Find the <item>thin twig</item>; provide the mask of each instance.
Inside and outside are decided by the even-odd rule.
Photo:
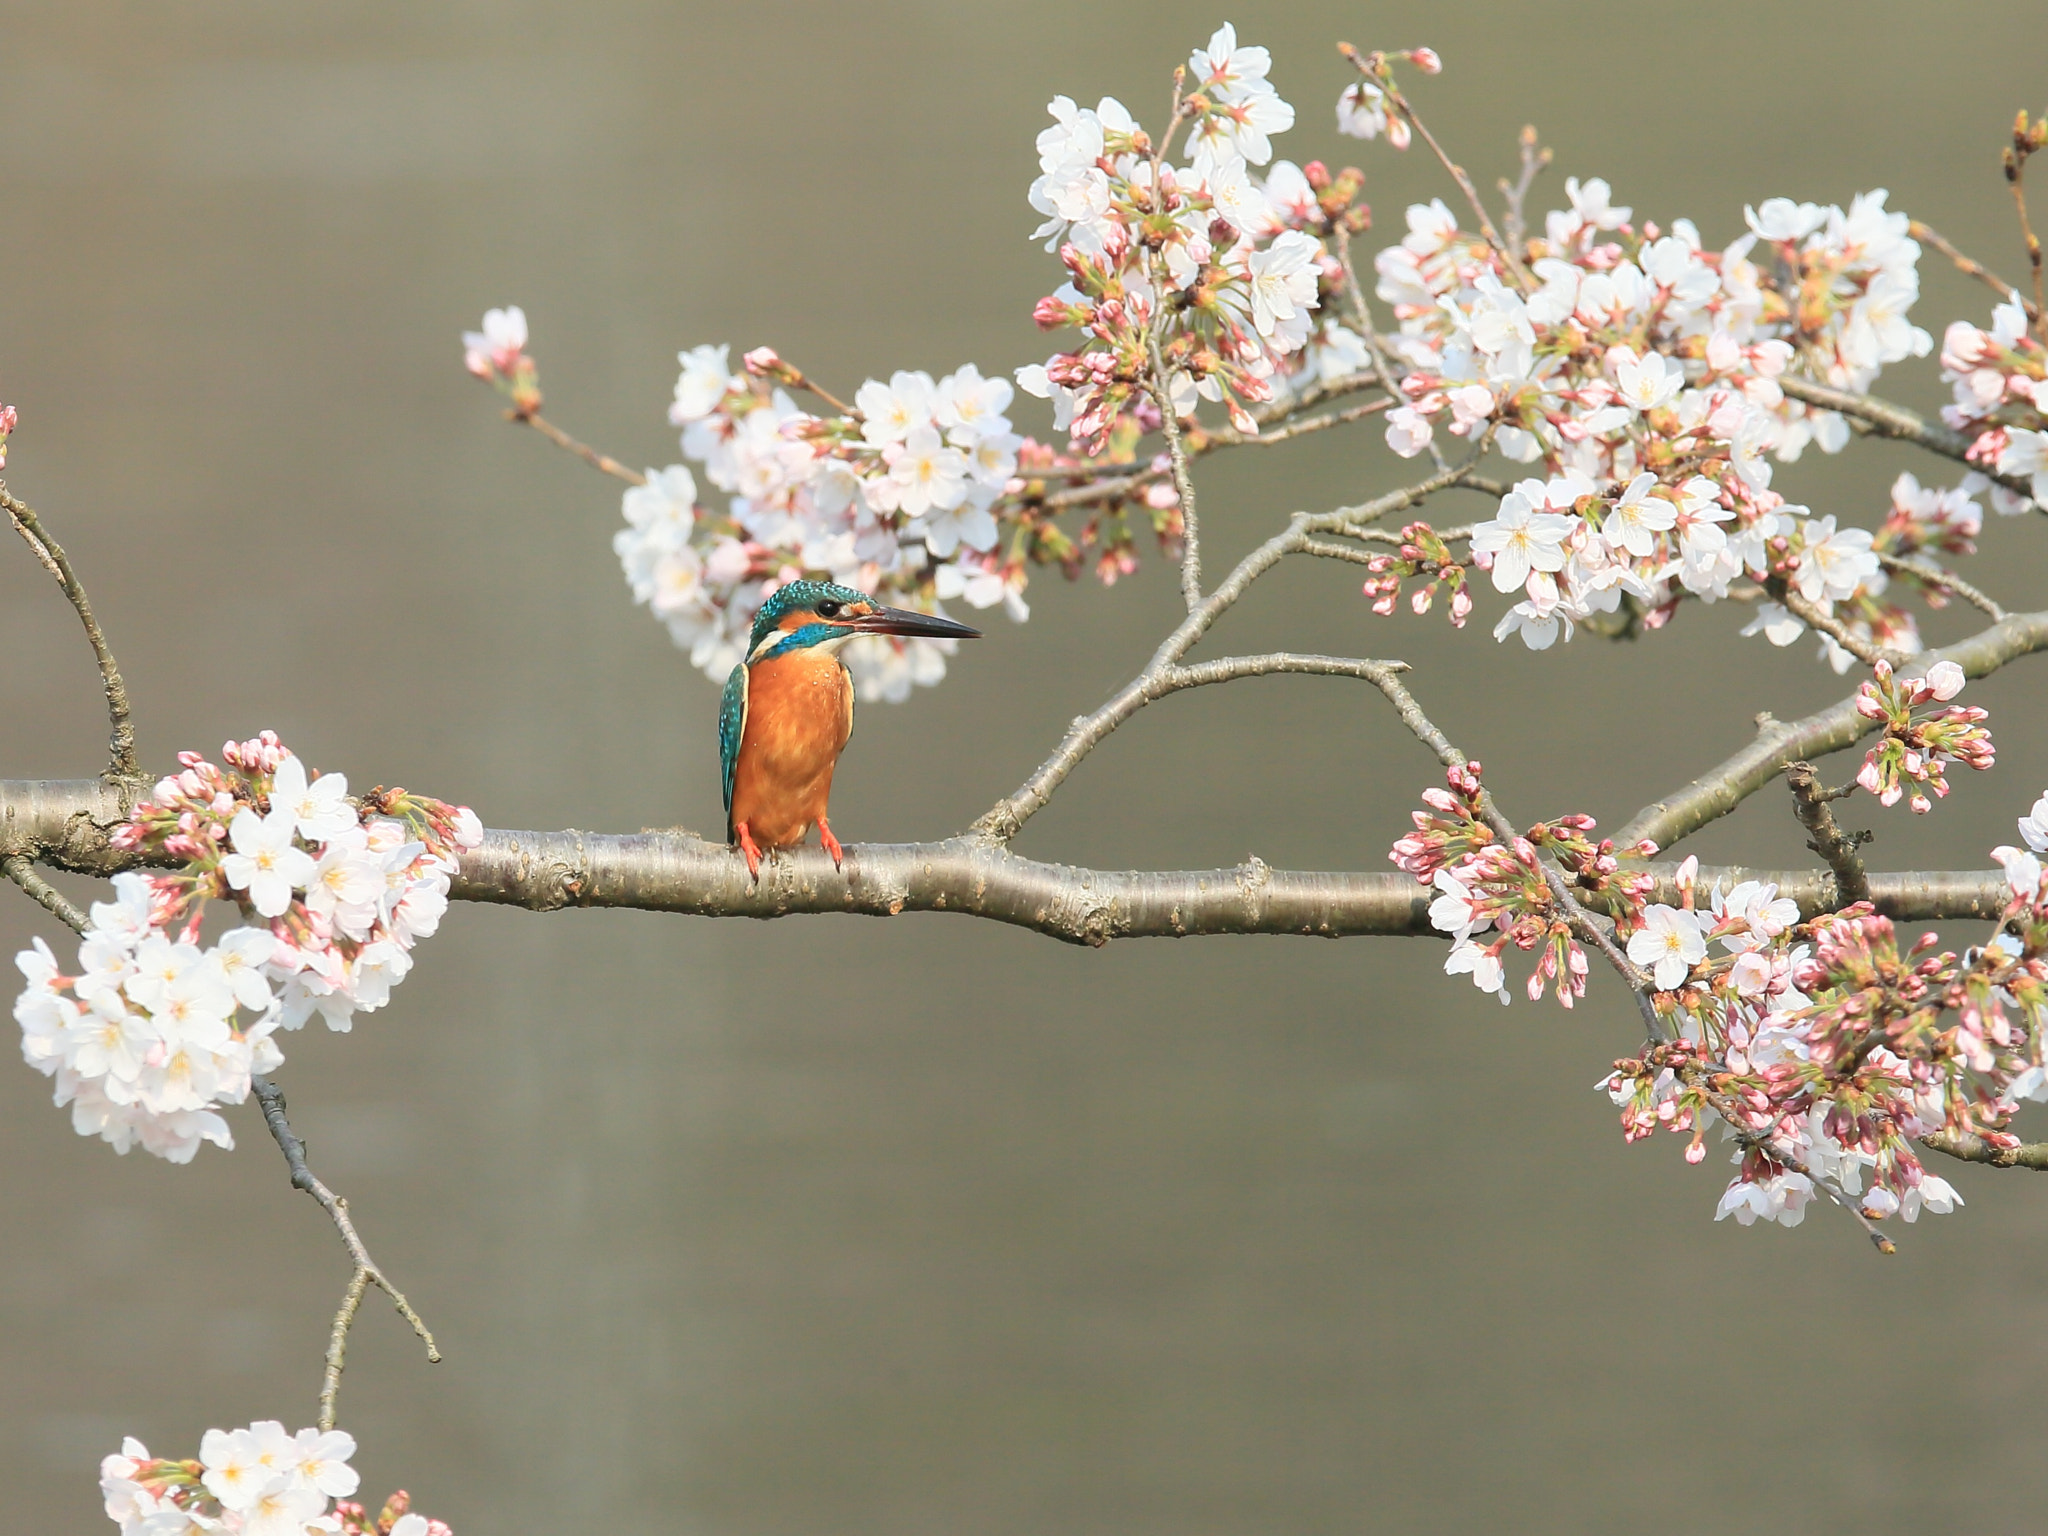
[[[646,476],[567,434],[536,412],[522,412],[516,409],[507,409],[507,420],[528,425],[550,441],[580,458],[601,472],[635,486],[646,485]]]
[[[33,510],[10,494],[4,484],[0,482],[0,506],[6,510],[14,527],[59,585],[80,618],[100,669],[110,724],[108,777],[119,779],[140,778],[135,756],[135,741],[125,683],[86,594],[61,546],[45,531]]]
[[[1973,439],[1902,406],[1867,395],[1851,393],[1785,373],[1776,380],[1783,393],[1802,402],[1845,415],[1875,435],[1910,442],[1936,454],[1966,464],[1995,483],[2031,501],[2031,480],[2001,472],[1968,458]]]
[[[1383,60],[1375,66],[1378,55],[1363,57],[1349,44],[1339,43],[1339,52],[1352,62],[1361,74],[1374,81],[1384,93],[1387,103],[1401,114],[1424,140],[1463,193],[1477,218],[1482,234],[1492,248],[1501,255],[1518,287],[1527,293],[1534,285],[1517,256],[1502,238],[1468,174],[1452,160],[1395,84]]]
[[[1962,252],[1935,229],[1918,219],[1909,221],[1908,232],[1912,238],[1930,244],[1952,261],[1957,268],[1991,288],[2003,299],[2019,297],[2016,287],[1984,265]],[[2038,307],[2021,296],[2020,302],[2028,314],[2030,321],[2038,317]]]
[[[1253,582],[1314,535],[1369,522],[1412,505],[1459,480],[1488,445],[1481,443],[1468,463],[1363,504],[1316,515],[1295,513],[1286,527],[1250,552],[1159,646],[1145,668],[1095,712],[1076,719],[1055,751],[1025,783],[977,820],[969,835],[988,844],[1007,844],[1087,755],[1122,723],[1156,697],[1160,675],[1175,664],[1243,594]]]
[[[319,1397],[318,1425],[322,1432],[332,1430],[336,1421],[340,1381],[345,1368],[347,1340],[366,1290],[372,1279],[371,1271],[358,1265],[354,1270],[332,1324]]]
[[[1552,861],[1538,856],[1535,863],[1573,934],[1598,950],[1627,985],[1652,1038],[1668,1039],[1671,1031],[1657,1013],[1650,997],[1651,979],[1634,964],[1577,900],[1560,870]],[[1434,752],[1445,767],[1463,767],[1468,759],[1427,716],[1411,693],[1391,672],[1384,671],[1370,678],[1387,697],[1411,732]],[[1510,846],[1521,840],[1521,833],[1497,807],[1490,789],[1481,786],[1480,808],[1494,832]]]
[[[1382,397],[1318,416],[1299,418],[1271,430],[1261,429],[1257,434],[1245,434],[1232,430],[1211,432],[1204,430],[1199,439],[1192,440],[1188,446],[1192,456],[1222,448],[1238,446],[1259,447],[1273,446],[1303,436],[1360,420],[1384,412],[1396,403],[1394,399]]]
[[[1506,208],[1504,222],[1506,235],[1510,245],[1520,248],[1526,235],[1525,202],[1535,178],[1552,163],[1553,153],[1549,147],[1538,148],[1537,131],[1533,125],[1525,125],[1521,131],[1518,142],[1521,164],[1520,176],[1512,184],[1504,177],[1498,183]]]
[[[88,921],[85,914],[36,874],[28,857],[20,853],[13,853],[0,860],[0,869],[29,896],[82,936],[87,931]]]
[[[1868,666],[1873,666],[1881,659],[1897,667],[1907,659],[1907,653],[1877,644],[1869,639],[1855,634],[1849,627],[1818,604],[1788,587],[1776,593],[1777,599],[1786,609]]]
[[[2041,242],[2031,228],[2024,193],[2024,165],[2035,147],[2028,134],[2026,113],[2023,109],[2016,120],[2012,148],[2007,151],[2004,162],[2006,175],[2011,188],[2030,265],[2034,292],[2033,313],[2037,323],[2048,313],[2048,300],[2043,293],[2043,254]]]
[[[1183,439],[1189,459],[1198,458],[1224,448],[1269,446],[1370,416],[1388,408],[1392,401],[1379,401],[1302,421],[1289,419],[1308,408],[1376,386],[1377,382],[1370,374],[1357,374],[1302,389],[1283,400],[1251,414],[1261,430],[1253,436],[1228,429],[1213,431],[1203,428]],[[1064,471],[1043,471],[1025,475],[1025,479],[1070,478],[1078,482],[1054,491],[1021,494],[1004,500],[1056,510],[1130,497],[1163,477],[1157,469],[1123,464],[1084,466]],[[1277,431],[1264,430],[1272,424],[1280,424]]]
[[[1816,768],[1802,760],[1787,767],[1786,778],[1794,799],[1795,816],[1809,834],[1808,847],[1825,861],[1834,873],[1841,905],[1870,899],[1869,880],[1857,849],[1871,838],[1869,832],[1846,834],[1838,827],[1828,802],[1840,794],[1822,788]]]
[[[1170,380],[1156,332],[1149,337],[1152,397],[1160,412],[1182,523],[1182,551],[1180,583],[1185,605],[1191,614],[1202,602],[1200,549],[1195,494],[1172,394]]]
[[[1994,620],[2003,620],[2007,615],[2006,610],[1986,594],[1951,571],[1920,559],[1880,553],[1876,557],[1887,571],[1912,577],[1928,585],[1947,591],[1976,607]]]
[[[424,1321],[372,1259],[355,1228],[346,1203],[313,1174],[307,1162],[304,1144],[288,1124],[284,1094],[274,1082],[260,1075],[252,1079],[252,1087],[270,1131],[288,1163],[292,1185],[310,1195],[329,1214],[353,1261],[355,1271],[332,1329],[320,1401],[320,1427],[325,1430],[333,1428],[339,1383],[345,1360],[346,1338],[360,1304],[364,1286],[371,1283],[382,1289],[424,1343],[429,1363],[438,1363],[442,1357]]]
[[[1351,232],[1340,225],[1336,232],[1337,249],[1353,319],[1367,348],[1373,364],[1374,375],[1390,400],[1406,398],[1398,387],[1384,342],[1376,331],[1355,264]],[[1445,456],[1433,433],[1426,447],[1437,470],[1442,471],[1448,466]]]

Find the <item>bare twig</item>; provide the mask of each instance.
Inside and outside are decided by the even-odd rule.
[[[1294,419],[1270,430],[1262,429],[1255,435],[1230,430],[1211,432],[1203,429],[1200,436],[1189,440],[1188,449],[1191,456],[1233,446],[1269,447],[1334,427],[1351,423],[1387,411],[1395,402],[1394,398],[1380,397],[1353,406],[1315,416]]]
[[[1929,451],[1968,465],[1995,483],[2031,501],[2031,480],[2002,472],[1968,459],[1972,439],[1905,407],[1873,397],[1832,388],[1788,373],[1777,378],[1783,393],[1802,402],[1845,415],[1875,435],[1910,442]]]
[[[1552,163],[1553,153],[1547,146],[1539,149],[1537,131],[1533,125],[1524,125],[1518,140],[1521,168],[1518,178],[1512,184],[1504,177],[1497,183],[1505,201],[1505,231],[1508,242],[1519,249],[1526,235],[1525,202],[1535,178]]]
[[[505,411],[508,420],[530,426],[551,442],[577,456],[601,472],[635,486],[646,484],[646,476],[567,434],[536,412],[522,412],[515,408]]]
[[[1405,398],[1397,384],[1385,344],[1374,325],[1353,256],[1351,232],[1340,224],[1336,232],[1336,244],[1341,269],[1344,275],[1351,314],[1372,360],[1374,375],[1390,401]],[[1436,468],[1440,472],[1447,468],[1447,460],[1433,434],[1426,447]]]
[[[80,618],[100,670],[110,725],[108,776],[118,779],[139,778],[135,755],[135,741],[125,683],[87,597],[62,547],[45,531],[35,513],[0,484],[0,506],[8,512],[11,523],[64,592]]]
[[[274,1082],[261,1076],[252,1079],[252,1089],[271,1133],[287,1161],[292,1185],[314,1198],[331,1218],[355,1266],[331,1331],[320,1398],[319,1426],[323,1431],[333,1429],[340,1380],[345,1364],[346,1342],[367,1285],[374,1284],[387,1295],[424,1344],[429,1363],[438,1363],[442,1358],[429,1329],[402,1293],[393,1285],[371,1257],[355,1228],[345,1199],[338,1196],[313,1174],[307,1162],[304,1144],[288,1124],[284,1094]]]
[[[1365,77],[1372,80],[1384,93],[1387,104],[1401,114],[1424,140],[1465,196],[1477,219],[1482,235],[1502,257],[1518,287],[1528,292],[1533,285],[1518,256],[1502,238],[1468,174],[1452,160],[1393,81],[1392,74],[1378,54],[1362,56],[1349,43],[1339,43],[1338,49]]]
[[[1169,373],[1163,359],[1156,332],[1148,338],[1151,369],[1150,393],[1160,412],[1182,523],[1181,591],[1188,611],[1192,613],[1202,602],[1200,547],[1194,488],[1173,400]]]
[[[1811,763],[1802,761],[1789,765],[1785,774],[1792,793],[1796,817],[1809,834],[1808,847],[1823,858],[1834,873],[1841,905],[1869,899],[1869,881],[1857,849],[1871,837],[1868,832],[1845,834],[1837,825],[1828,802],[1846,792],[1825,790],[1820,784],[1817,771]]]
[[[1887,571],[1912,577],[1926,584],[1949,592],[1976,607],[1994,620],[2001,620],[2008,616],[2006,610],[1989,596],[1954,573],[1929,561],[1880,553],[1876,556]]]
[[[2023,108],[2018,114],[2014,125],[2012,146],[2004,154],[2004,170],[2012,192],[2031,271],[2034,295],[2032,312],[2038,324],[2041,317],[2048,314],[2048,300],[2043,297],[2043,254],[2041,242],[2031,228],[2024,191],[2024,166],[2031,154],[2041,146],[2030,133],[2026,112]]]
[[[1951,260],[1958,269],[1988,286],[2003,299],[2020,297],[2016,288],[1983,264],[1965,254],[1932,227],[1916,219],[1909,222],[1908,231],[1912,238],[1930,244]],[[2022,297],[2020,301],[2030,320],[2037,318],[2039,312],[2036,305]]]
[[[1786,587],[1777,592],[1776,597],[1790,612],[1818,631],[1830,637],[1835,643],[1868,666],[1874,666],[1878,660],[1885,660],[1896,666],[1906,660],[1907,653],[1878,645],[1856,634],[1840,620],[1796,591]]]
[[[1295,513],[1288,526],[1251,551],[1160,645],[1145,669],[1098,710],[1075,720],[1057,749],[1021,787],[976,821],[971,835],[990,843],[1008,843],[1073,770],[1110,733],[1158,695],[1158,681],[1244,593],[1253,582],[1314,535],[1372,521],[1416,503],[1460,479],[1468,464],[1360,505],[1317,515]]]
[[[28,857],[19,853],[13,853],[0,860],[0,869],[29,896],[82,936],[87,930],[88,922],[85,914],[36,874]]]

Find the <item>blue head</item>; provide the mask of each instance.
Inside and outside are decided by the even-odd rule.
[[[753,621],[747,660],[752,663],[807,647],[824,646],[835,648],[859,634],[874,634],[955,638],[979,638],[979,630],[932,615],[883,606],[866,594],[836,583],[800,580],[781,587],[766,599]]]

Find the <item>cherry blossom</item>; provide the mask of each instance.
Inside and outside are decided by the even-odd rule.
[[[348,1433],[307,1428],[290,1435],[278,1421],[260,1421],[233,1431],[209,1429],[202,1438],[197,1459],[156,1458],[134,1436],[124,1440],[121,1450],[101,1460],[100,1484],[106,1512],[126,1536],[183,1536],[206,1532],[236,1533],[240,1536],[305,1536],[310,1531],[362,1536],[453,1536],[446,1524],[410,1511],[410,1497],[400,1490],[373,1517],[348,1499],[360,1482],[349,1462],[358,1447]]]
[[[178,873],[114,875],[113,900],[92,904],[75,975],[65,976],[41,940],[16,958],[26,984],[14,1007],[27,1063],[55,1079],[55,1102],[70,1107],[77,1132],[99,1136],[124,1153],[137,1145],[170,1161],[189,1162],[203,1141],[233,1145],[220,1108],[245,1101],[254,1076],[274,1070],[284,1058],[274,1036],[320,1013],[334,1029],[347,1029],[355,1011],[380,1008],[410,965],[409,945],[432,932],[446,901],[455,852],[482,839],[475,814],[399,790],[382,791],[358,807],[338,774],[312,779],[273,734],[223,748],[227,771],[190,753],[113,834],[116,845],[185,861]],[[199,941],[207,901],[232,901],[245,921],[204,946]],[[301,838],[307,824],[327,832]]]

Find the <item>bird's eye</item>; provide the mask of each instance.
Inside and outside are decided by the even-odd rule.
[[[817,614],[823,619],[833,619],[839,617],[843,606],[840,602],[833,600],[828,600],[819,603],[816,607]]]

